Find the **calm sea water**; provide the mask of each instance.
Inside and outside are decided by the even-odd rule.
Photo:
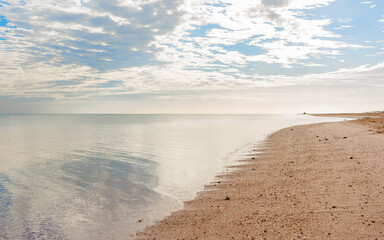
[[[182,202],[194,197],[196,192],[203,189],[203,185],[213,180],[215,174],[220,173],[225,165],[234,160],[235,150],[263,139],[266,135],[284,127],[301,124],[330,121],[336,121],[332,119],[293,115],[17,115],[1,114],[0,119],[0,239],[125,239],[132,233],[182,207]]]

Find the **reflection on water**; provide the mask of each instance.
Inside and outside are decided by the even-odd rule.
[[[2,218],[6,217],[9,211],[12,204],[12,200],[11,195],[8,190],[7,190],[3,184],[5,184],[9,182],[9,178],[5,175],[4,174],[0,174],[0,214],[0,218]]]
[[[265,135],[285,126],[323,121],[328,119],[300,116],[268,115],[10,115],[2,114],[0,121],[0,239],[125,239],[130,234],[181,207],[183,200],[189,199],[217,174],[225,164],[226,154],[247,143],[262,140]]]

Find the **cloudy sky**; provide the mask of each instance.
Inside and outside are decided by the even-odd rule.
[[[347,0],[92,0],[0,0],[0,112],[89,113],[282,113],[315,112],[350,112],[384,110],[384,0],[363,1]]]

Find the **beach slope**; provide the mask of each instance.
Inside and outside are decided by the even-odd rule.
[[[184,209],[174,213],[156,224],[137,234],[137,239],[296,239],[300,238],[315,239],[335,238],[350,239],[365,238],[373,239],[384,237],[384,136],[368,126],[354,121],[350,122],[325,123],[299,126],[283,129],[269,136],[261,147],[262,153],[257,152],[261,149],[250,149],[251,153],[246,160],[246,164],[238,166],[237,170],[224,176],[218,177],[218,181],[207,186],[205,191],[200,192],[195,199],[186,203]]]

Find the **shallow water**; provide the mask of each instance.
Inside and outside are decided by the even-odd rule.
[[[181,207],[182,201],[193,198],[198,190],[202,190],[204,184],[212,180],[214,175],[222,171],[223,166],[234,159],[233,152],[248,143],[260,141],[267,135],[281,128],[301,124],[330,121],[336,119],[294,115],[17,115],[1,114],[0,122],[0,239],[126,239],[128,235]]]

